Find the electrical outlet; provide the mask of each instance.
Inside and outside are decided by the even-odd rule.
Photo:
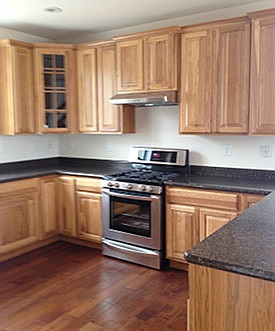
[[[223,144],[222,146],[222,150],[223,156],[231,156],[232,154],[232,145],[230,144]]]
[[[50,151],[53,147],[53,145],[52,140],[47,140],[47,147]]]
[[[272,156],[272,150],[271,145],[261,145],[260,148],[260,156],[263,158],[271,158]]]
[[[106,146],[106,150],[109,152],[110,152],[114,149],[113,148],[112,142],[107,142]]]

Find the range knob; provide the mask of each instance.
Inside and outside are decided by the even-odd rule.
[[[120,186],[120,184],[116,182],[115,185],[116,188],[119,188]]]
[[[128,189],[132,189],[133,187],[133,185],[129,183],[127,186]]]
[[[148,189],[149,192],[153,192],[153,190],[154,190],[152,186],[149,186]]]
[[[112,187],[113,185],[113,183],[112,182],[108,182],[107,185],[108,187]]]
[[[141,185],[140,188],[141,191],[146,191],[146,186],[145,185]]]

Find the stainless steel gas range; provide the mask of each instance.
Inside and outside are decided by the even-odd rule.
[[[165,240],[164,236],[165,232],[164,189],[164,182],[188,173],[188,158],[189,154],[188,150],[182,149],[170,149],[139,147],[133,147],[130,151],[129,161],[132,163],[132,170],[124,172],[109,175],[104,177],[102,195],[103,239],[103,254],[109,256],[150,267],[161,270],[165,263]]]

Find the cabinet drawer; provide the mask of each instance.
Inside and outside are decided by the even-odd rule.
[[[89,178],[85,177],[87,178],[77,178],[76,181],[76,187],[77,191],[95,192],[100,193],[101,193],[101,184],[102,180],[98,178]]]
[[[166,192],[166,199],[167,203],[180,204],[187,204],[189,205],[200,206],[218,208],[237,211],[239,206],[239,194],[235,193],[230,193],[218,191],[194,189],[184,189],[177,187],[167,187]]]

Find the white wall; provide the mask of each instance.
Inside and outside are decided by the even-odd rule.
[[[160,107],[136,108],[136,134],[118,135],[62,135],[60,138],[60,152],[61,156],[116,159],[128,159],[129,147],[138,145],[145,146],[186,148],[190,150],[190,164],[197,165],[219,166],[243,168],[268,169],[275,170],[275,136],[258,137],[252,136],[228,136],[206,135],[202,136],[190,135],[178,135],[178,106],[172,106],[170,107]],[[264,158],[260,157],[260,145],[270,145],[273,150],[272,158]],[[222,156],[222,144],[231,144],[232,148],[232,156]]]
[[[134,145],[189,148],[191,152],[191,164],[248,168],[269,169],[275,170],[275,137],[225,136],[212,136],[178,135],[178,107],[136,108],[136,134],[128,135],[36,135],[10,136],[0,136],[0,162],[9,162],[47,157],[52,157],[60,155],[65,156],[94,158],[127,159],[129,148]],[[98,35],[89,35],[77,40],[70,39],[66,42],[84,42],[101,39],[107,39],[111,36],[176,24],[183,25],[243,15],[247,12],[274,7],[274,0],[270,0],[230,9],[197,15],[135,27],[108,32]],[[10,38],[30,42],[48,42],[42,38],[6,29],[0,28],[0,38]],[[270,145],[272,149],[272,158],[260,158],[260,145]],[[222,144],[232,144],[232,156],[222,156]]]
[[[157,22],[149,23],[137,26],[127,27],[111,31],[93,34],[88,34],[81,37],[67,38],[59,40],[59,42],[69,43],[73,43],[77,44],[82,43],[93,41],[108,40],[115,36],[119,36],[121,35],[149,30],[164,27],[177,25],[182,26],[212,21],[230,18],[234,17],[243,16],[250,12],[271,8],[275,7],[275,0],[267,0],[240,6],[228,8],[221,10],[206,12],[199,14],[181,17],[173,19],[165,20]]]

